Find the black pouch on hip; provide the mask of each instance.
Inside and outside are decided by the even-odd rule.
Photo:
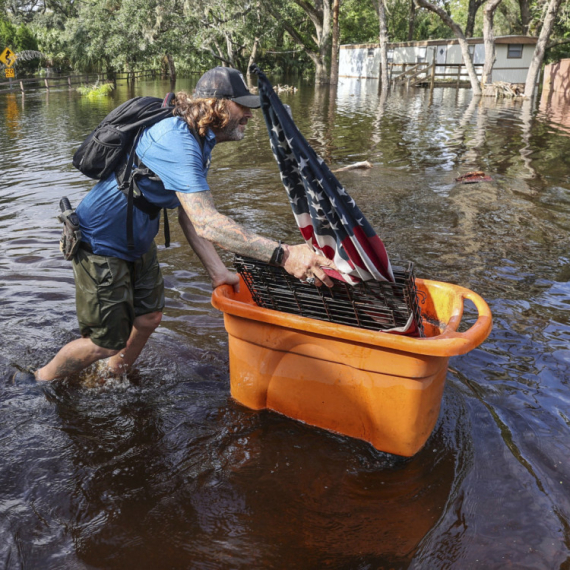
[[[58,217],[59,221],[63,223],[63,229],[60,241],[60,249],[63,255],[66,260],[72,260],[78,250],[81,240],[81,232],[78,218],[67,197],[63,197],[60,202],[61,213]]]

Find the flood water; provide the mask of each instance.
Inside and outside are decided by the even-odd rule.
[[[165,315],[129,380],[94,387],[87,374],[82,383],[62,382],[46,393],[4,384],[0,385],[0,567],[10,569],[373,569],[570,568],[570,140],[568,129],[526,103],[507,101],[472,102],[470,90],[400,91],[379,98],[376,82],[342,79],[336,95],[307,86],[283,97],[305,136],[333,168],[368,159],[375,167],[337,175],[385,242],[392,258],[414,261],[417,276],[460,284],[485,297],[495,317],[492,335],[479,349],[451,360],[439,421],[425,448],[409,460],[376,451],[369,444],[313,428],[270,412],[249,411],[230,398],[227,339],[221,314],[210,306],[211,286],[198,260],[187,245],[172,213],[173,246],[164,250],[162,234],[157,239],[168,294]],[[70,165],[73,151],[104,115],[131,95],[163,95],[170,87],[159,81],[120,86],[112,97],[91,101],[68,89],[0,95],[0,378],[16,366],[36,368],[46,363],[63,344],[77,337],[72,269],[59,253],[58,201],[64,194],[76,205],[93,185]],[[215,148],[209,180],[219,209],[260,234],[292,243],[301,242],[269,146],[263,118],[258,114],[241,143],[226,143]],[[483,169],[494,181],[470,185],[455,184],[456,176]],[[468,306],[464,327],[475,321],[475,309]],[[176,88],[190,89],[197,78],[181,80]]]

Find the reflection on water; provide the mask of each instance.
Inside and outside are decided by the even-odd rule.
[[[5,568],[504,568],[569,568],[570,561],[569,515],[570,341],[570,142],[551,101],[536,112],[528,102],[472,100],[469,89],[401,90],[379,95],[377,82],[342,79],[336,90],[302,86],[298,93],[283,95],[304,135],[333,167],[368,159],[373,169],[338,174],[394,256],[415,261],[418,275],[457,283],[475,290],[490,303],[495,319],[494,332],[481,348],[452,360],[438,427],[423,450],[410,460],[377,452],[367,444],[312,428],[268,412],[251,412],[229,398],[227,339],[220,314],[209,303],[211,288],[196,256],[185,246],[182,232],[174,227],[172,248],[158,248],[168,291],[166,315],[130,381],[94,388],[59,384],[46,394],[0,385],[0,558]],[[58,251],[57,203],[64,194],[76,205],[92,185],[70,166],[73,150],[100,119],[126,98],[142,94],[161,96],[171,86],[157,81],[121,87],[109,98],[89,101],[68,90],[0,95],[0,301],[2,308],[0,377],[14,367],[38,367],[77,334],[72,273]],[[219,209],[264,235],[296,242],[298,237],[267,140],[261,116],[250,122],[245,142],[215,148],[210,181]],[[471,185],[456,185],[455,178],[471,170],[484,170],[494,181]],[[465,327],[475,319],[475,309],[467,307]],[[176,86],[190,89],[195,78]]]

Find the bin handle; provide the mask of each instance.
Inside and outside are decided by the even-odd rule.
[[[467,299],[473,302],[478,312],[478,317],[475,323],[465,332],[458,332],[456,329],[458,328],[463,316],[463,302],[460,311],[452,316],[440,338],[457,338],[466,342],[459,354],[464,353],[481,344],[488,336],[492,328],[492,314],[488,305],[482,297],[472,291],[462,288],[460,294],[463,300]]]

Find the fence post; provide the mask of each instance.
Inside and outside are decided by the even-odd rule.
[[[461,68],[463,64],[459,64],[458,66],[457,81],[457,88],[459,88],[460,82],[461,72]]]
[[[434,88],[435,80],[435,74],[436,64],[435,60],[434,60],[431,67],[430,87],[430,89],[433,89]]]
[[[44,78],[44,81],[46,89],[49,90],[50,86],[49,88],[49,83],[47,78]]]
[[[24,92],[25,91],[23,81],[20,81],[20,87],[22,92]]]

